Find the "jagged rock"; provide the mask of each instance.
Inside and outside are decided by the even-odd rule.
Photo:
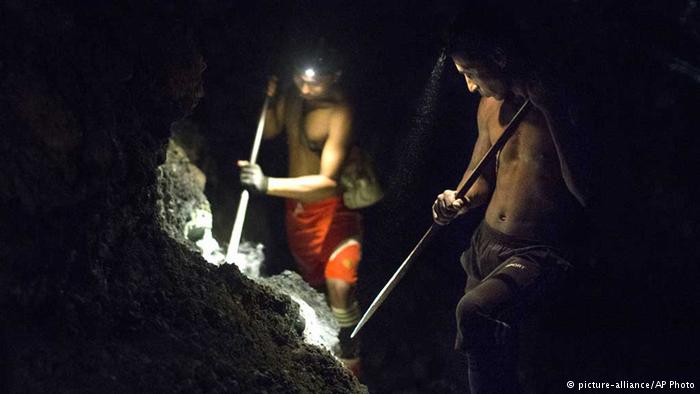
[[[158,190],[158,218],[162,228],[172,237],[201,254],[210,263],[218,265],[224,263],[224,252],[220,248],[212,233],[213,219],[210,205],[204,193],[206,177],[202,171],[189,160],[184,148],[171,139],[168,144],[165,162],[157,168]]]
[[[220,259],[210,259],[212,252],[199,246],[208,241],[216,243],[211,234],[212,224],[208,201],[204,193],[204,175],[196,166],[191,163],[184,149],[171,139],[169,143],[165,163],[158,167],[158,193],[159,220],[161,225],[172,238],[197,251],[209,262],[218,265],[224,264],[224,252],[216,245],[216,254]],[[276,293],[287,296],[289,301],[292,301],[299,306],[290,311],[292,324],[296,327],[307,343],[332,351],[337,344],[339,328],[326,301],[325,296],[308,285],[297,273],[286,271],[271,277],[260,277],[260,267],[264,261],[263,245],[254,245],[249,242],[243,242],[239,247],[238,259],[235,263],[245,275]],[[208,215],[209,220],[200,221],[199,217]],[[193,236],[193,229],[197,230],[197,235]]]
[[[265,277],[256,279],[256,282],[261,283],[276,291],[287,295],[300,306],[303,319],[303,336],[308,343],[320,346],[329,351],[333,351],[334,347],[338,344],[338,337],[339,327],[326,301],[326,297],[311,287],[303,280],[299,274],[289,271],[285,271],[280,274],[265,278]]]
[[[207,212],[211,217],[211,210],[208,202],[203,193],[206,178],[202,171],[190,162],[183,148],[171,139],[168,144],[165,162],[157,168],[158,184],[158,198],[157,202],[159,213],[159,220],[163,229],[172,237],[195,248],[195,242],[204,237],[206,229],[206,219],[201,220],[199,216],[206,217]]]

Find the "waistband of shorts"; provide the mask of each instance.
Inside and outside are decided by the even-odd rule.
[[[532,238],[510,235],[502,232],[493,228],[485,220],[481,222],[478,230],[483,238],[487,239],[506,246],[541,245],[545,245],[555,247],[563,247],[566,243],[562,240],[558,240],[543,238]]]
[[[293,199],[286,199],[286,204],[287,208],[293,209],[298,205],[296,204],[301,204],[304,209],[317,209],[337,205],[343,205],[342,196],[332,196],[321,200],[309,202],[304,202],[299,200]]]

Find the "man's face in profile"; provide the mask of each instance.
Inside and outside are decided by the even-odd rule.
[[[338,74],[324,75],[318,75],[312,68],[307,68],[307,69],[299,71],[294,75],[294,82],[302,97],[306,99],[312,99],[324,97],[329,92],[331,87],[336,81],[338,77]]]
[[[469,92],[478,92],[484,97],[491,97],[501,101],[510,94],[509,89],[504,77],[496,65],[490,65],[485,62],[467,58],[466,56],[459,54],[453,54],[452,57],[458,72],[464,76]]]

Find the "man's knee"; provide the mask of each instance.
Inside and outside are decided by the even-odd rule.
[[[469,352],[475,348],[478,344],[483,342],[483,339],[486,335],[486,325],[482,316],[481,307],[468,295],[464,295],[458,304],[456,310],[457,332],[457,341],[455,346],[457,350]]]
[[[357,280],[357,267],[361,259],[361,245],[357,240],[349,239],[338,247],[330,257],[324,272],[326,279],[329,281],[333,280],[346,282],[353,286]]]
[[[470,294],[466,294],[460,301],[456,309],[457,329],[457,337],[455,348],[460,351],[471,352],[491,348],[499,344],[498,338],[503,336],[510,328],[508,324],[488,314],[484,309]]]

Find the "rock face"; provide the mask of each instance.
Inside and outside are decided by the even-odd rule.
[[[0,157],[0,277],[1,343],[0,392],[324,392],[345,393],[366,391],[324,351],[302,343],[296,305],[244,278],[233,266],[210,266],[195,252],[165,234],[158,219],[156,167],[164,161],[170,125],[194,107],[201,95],[201,74],[205,66],[188,28],[190,9],[173,5],[151,6],[135,2],[106,5],[81,5],[80,9],[35,2],[5,2],[0,13]]]
[[[274,276],[257,278],[256,282],[262,284],[275,292],[288,295],[299,306],[304,326],[303,336],[306,342],[323,348],[330,351],[338,351],[339,342],[338,337],[340,328],[327,304],[325,295],[316,291],[305,282],[297,272],[283,271],[282,273]]]
[[[157,203],[161,227],[172,237],[182,241],[196,241],[202,238],[201,234],[204,230],[196,226],[197,220],[196,211],[210,211],[208,202],[203,194],[204,186],[206,179],[203,173],[195,166],[190,163],[183,148],[173,141],[169,140],[165,163],[157,168],[158,188],[158,198]]]
[[[209,202],[204,194],[206,177],[200,169],[191,163],[184,149],[174,140],[169,141],[166,156],[166,161],[157,168],[158,190],[157,208],[160,225],[171,237],[181,242],[200,254],[210,263],[218,265],[224,262],[225,256],[212,234],[212,214]]]
[[[212,221],[209,202],[204,194],[205,176],[189,159],[183,148],[175,140],[171,140],[168,145],[166,160],[157,170],[158,176],[158,205],[160,227],[173,239],[202,255],[208,262],[217,266],[226,264],[224,253],[212,236]],[[263,245],[243,241],[239,247],[237,260],[235,264],[240,272],[273,293],[272,297],[287,297],[297,305],[299,310],[293,309],[291,318],[295,320],[295,327],[300,327],[305,342],[330,351],[337,351],[339,327],[327,303],[325,295],[315,290],[296,273],[289,271],[285,271],[278,275],[267,277],[261,276],[261,267],[265,260]]]

